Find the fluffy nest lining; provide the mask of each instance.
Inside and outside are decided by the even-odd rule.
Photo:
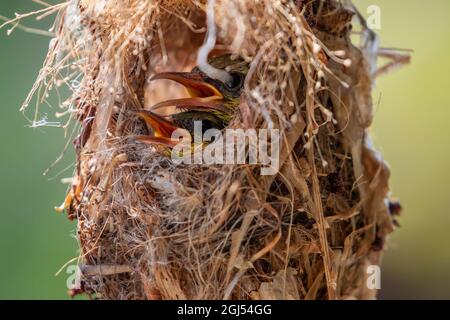
[[[337,1],[218,0],[215,7],[218,42],[215,50],[233,52],[251,63],[240,105],[230,128],[279,128],[281,133],[280,171],[274,176],[260,176],[258,165],[175,165],[152,148],[129,138],[147,132],[143,122],[129,111],[147,107],[176,90],[167,86],[151,87],[148,80],[157,72],[191,70],[205,37],[206,2],[202,1],[176,0],[140,1],[72,0],[60,5],[55,27],[57,31],[35,89],[60,81],[62,73],[66,83],[77,76],[77,86],[71,85],[74,93],[63,106],[79,126],[79,134],[75,142],[77,159],[74,179],[62,209],[66,209],[69,218],[78,220],[77,235],[80,247],[79,264],[83,272],[81,289],[72,292],[108,299],[369,299],[377,294],[366,286],[368,265],[379,265],[386,237],[393,231],[394,220],[387,201],[389,169],[372,146],[367,131],[373,117],[371,91],[376,72],[376,38],[351,4]],[[360,36],[360,45],[352,44],[353,35]]]

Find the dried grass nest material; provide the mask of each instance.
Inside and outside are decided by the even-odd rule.
[[[66,68],[80,79],[65,107],[79,125],[79,135],[75,141],[77,159],[74,181],[64,205],[69,217],[78,221],[77,234],[80,247],[79,263],[84,271],[80,292],[106,299],[366,299],[377,296],[366,284],[368,265],[379,265],[385,240],[393,230],[394,217],[389,209],[388,167],[371,144],[367,131],[373,117],[371,91],[377,71],[376,60],[379,53],[375,37],[351,4],[330,0],[322,1],[218,0],[215,7],[218,43],[215,50],[233,52],[251,63],[240,105],[230,128],[279,128],[282,135],[279,173],[273,176],[261,176],[256,165],[176,165],[150,148],[130,139],[131,135],[147,133],[143,123],[128,111],[148,107],[163,96],[176,95],[176,88],[150,86],[148,80],[157,72],[190,70],[195,64],[196,54],[205,37],[205,2],[184,0],[126,1],[72,0],[61,5],[55,26],[57,31],[35,89],[56,81]],[[352,25],[359,28],[360,45],[351,44]]]

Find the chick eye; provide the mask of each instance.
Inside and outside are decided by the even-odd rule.
[[[227,83],[226,86],[229,90],[233,91],[237,91],[241,89],[243,85],[244,81],[244,78],[242,74],[240,73],[235,72],[231,72],[230,74],[232,78],[230,82],[231,83]]]

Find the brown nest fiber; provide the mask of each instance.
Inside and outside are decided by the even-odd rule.
[[[377,292],[366,285],[368,265],[379,265],[385,239],[393,230],[393,218],[387,201],[389,169],[372,146],[367,131],[373,116],[371,91],[376,73],[377,39],[351,4],[337,1],[301,0],[218,0],[215,7],[217,34],[216,50],[231,52],[251,62],[245,89],[231,128],[279,128],[281,133],[280,171],[274,176],[261,176],[259,165],[175,165],[152,148],[129,138],[134,135],[147,133],[142,121],[128,111],[148,107],[163,96],[176,95],[177,89],[167,86],[151,87],[148,80],[157,72],[190,70],[195,64],[196,55],[205,38],[205,2],[192,0],[125,1],[73,0],[58,6],[57,31],[34,91],[62,81],[79,80],[76,86],[71,82],[74,95],[63,104],[80,129],[75,144],[77,159],[73,183],[62,209],[66,209],[69,218],[78,220],[77,232],[80,248],[79,263],[83,272],[80,292],[106,299],[320,299],[374,298]],[[358,37],[360,44],[351,43]]]

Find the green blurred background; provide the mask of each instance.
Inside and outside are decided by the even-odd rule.
[[[363,14],[370,5],[378,5],[381,9],[381,35],[382,46],[414,49],[413,64],[380,79],[374,94],[374,100],[379,102],[376,107],[376,116],[372,132],[376,144],[392,167],[391,185],[394,195],[400,198],[405,209],[400,219],[401,226],[390,239],[389,250],[385,256],[382,271],[382,289],[379,298],[426,299],[450,299],[450,197],[448,184],[450,180],[450,97],[450,18],[450,0],[425,1],[421,0],[354,0]],[[18,110],[35,80],[48,48],[49,38],[17,30],[9,37],[4,28],[0,32],[0,101],[1,105],[0,174],[0,299],[67,299],[65,270],[56,278],[55,272],[78,253],[74,236],[76,224],[67,221],[65,215],[57,215],[52,208],[62,202],[66,189],[60,180],[71,175],[72,169],[59,173],[73,162],[73,152],[69,151],[62,162],[45,177],[42,172],[60,155],[65,143],[61,128],[28,128],[26,120]],[[13,17],[15,12],[25,12],[41,8],[30,0],[0,0],[0,16]],[[24,24],[48,29],[52,19],[41,21],[29,19]],[[54,111],[47,108],[50,120]]]

